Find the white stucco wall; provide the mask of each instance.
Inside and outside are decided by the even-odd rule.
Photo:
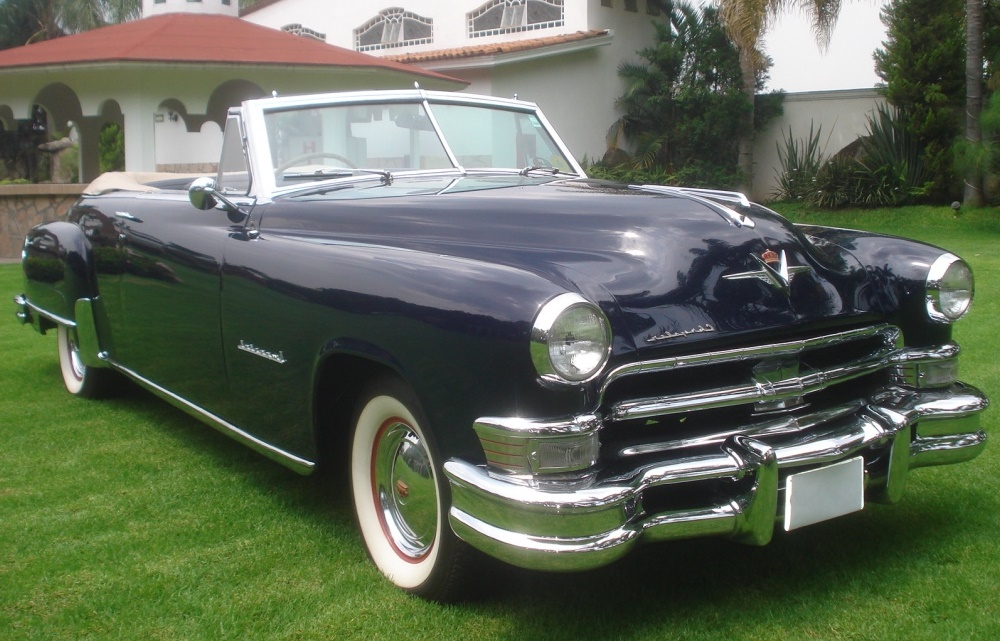
[[[786,94],[784,101],[783,116],[772,123],[756,137],[754,152],[755,171],[753,184],[754,198],[764,201],[771,198],[777,184],[776,177],[781,169],[777,146],[788,136],[789,128],[795,139],[807,140],[811,124],[814,131],[820,130],[820,149],[823,159],[832,156],[859,137],[867,134],[867,118],[884,99],[873,89],[855,89],[849,90],[794,93]]]
[[[637,11],[626,11],[623,0],[615,0],[612,7],[603,7],[600,0],[566,0],[564,10],[564,26],[510,33],[498,36],[469,38],[466,14],[486,4],[486,0],[408,0],[394,5],[434,21],[434,43],[367,52],[373,55],[389,55],[487,45],[493,43],[543,38],[592,30],[611,29],[611,35],[565,53],[555,52],[539,57],[530,52],[424,63],[422,67],[470,82],[466,92],[505,97],[516,96],[539,104],[577,158],[601,159],[606,149],[605,132],[620,114],[614,107],[614,100],[625,89],[617,76],[618,65],[627,60],[638,60],[637,50],[652,43],[654,31],[646,0],[637,0]],[[364,24],[385,7],[368,3],[322,0],[284,0],[244,16],[246,20],[275,28],[294,23],[325,34],[328,43],[354,49],[354,29]]]
[[[288,24],[299,24],[311,30],[325,34],[327,43],[354,50],[354,30],[373,18],[382,10],[392,7],[400,7],[407,11],[434,20],[434,43],[367,52],[373,55],[422,51],[535,38],[556,33],[570,33],[596,27],[588,26],[588,9],[596,0],[565,0],[564,26],[553,29],[524,31],[488,37],[469,38],[466,15],[485,4],[488,0],[407,0],[400,2],[373,3],[348,0],[285,0],[244,15],[244,20],[279,29]]]
[[[169,13],[219,14],[237,17],[239,10],[239,0],[142,0],[143,17],[147,17]]]
[[[166,111],[154,115],[154,153],[156,166],[173,165],[218,163],[222,146],[223,134],[219,125],[211,121],[203,124],[198,132],[188,132],[183,120],[172,121]]]

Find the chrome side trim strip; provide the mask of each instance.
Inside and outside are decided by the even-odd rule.
[[[755,228],[755,221],[748,216],[737,212],[718,201],[728,202],[744,207],[750,207],[750,202],[743,193],[657,185],[628,185],[632,189],[654,193],[674,195],[685,197],[710,207],[732,226],[740,227]]]
[[[285,466],[302,475],[309,475],[315,468],[316,463],[285,451],[257,438],[232,424],[138,374],[108,358],[108,364],[154,394],[226,435],[260,453],[268,458]]]

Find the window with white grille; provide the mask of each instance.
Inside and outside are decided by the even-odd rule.
[[[433,42],[433,20],[398,8],[387,8],[354,31],[356,51],[367,51],[430,43]]]
[[[469,38],[483,37],[515,32],[564,26],[564,0],[491,0],[468,14]]]

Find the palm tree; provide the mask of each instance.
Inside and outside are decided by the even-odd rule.
[[[982,144],[982,134],[980,125],[983,97],[983,54],[984,5],[983,0],[966,0],[966,139],[970,146],[977,147]],[[982,206],[984,200],[982,188],[982,176],[979,163],[969,163],[964,180],[964,203],[969,206]]]
[[[0,0],[0,49],[24,45],[137,18],[141,11],[141,0]]]
[[[827,48],[841,5],[841,0],[719,0],[719,11],[731,39],[739,51],[744,94],[750,103],[754,103],[758,73],[766,62],[766,57],[760,48],[764,37],[778,15],[787,8],[798,7],[811,16],[813,29],[821,49]],[[749,194],[751,190],[753,170],[754,118],[753,110],[748,110],[745,115],[739,145],[739,166],[744,182],[742,189]]]

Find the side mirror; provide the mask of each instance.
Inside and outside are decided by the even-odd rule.
[[[210,177],[202,177],[194,180],[188,188],[189,200],[194,207],[200,210],[208,210],[216,207],[219,201],[216,181]]]
[[[194,207],[200,210],[206,211],[214,208],[226,211],[231,221],[235,223],[243,222],[247,215],[238,205],[227,198],[218,191],[215,179],[208,177],[201,177],[194,180],[188,188],[189,200]]]

